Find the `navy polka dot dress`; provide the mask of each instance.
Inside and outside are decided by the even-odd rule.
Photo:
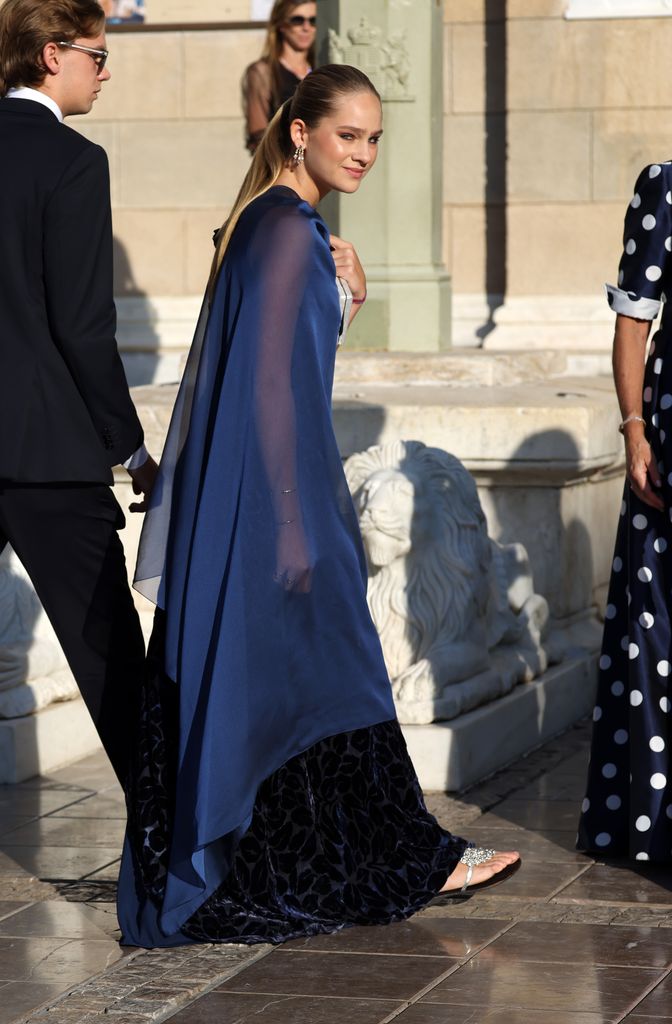
[[[643,403],[646,432],[661,472],[665,509],[661,513],[640,501],[626,483],[621,509],[605,621],[588,782],[580,820],[578,848],[637,861],[670,861],[672,854],[672,766],[670,762],[670,741],[672,662],[672,304],[666,304],[666,295],[672,295],[672,162],[646,167],[639,178],[625,218],[624,251],[619,268],[618,287],[607,286],[608,300],[616,313],[653,321],[663,309],[660,329],[653,335],[645,369]]]

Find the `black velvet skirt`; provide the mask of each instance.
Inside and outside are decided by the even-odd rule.
[[[436,895],[458,862],[468,842],[445,831],[428,811],[397,720],[328,737],[281,766],[259,788],[250,825],[235,850],[229,875],[183,926],[185,942],[280,943],[290,939],[336,931],[349,926],[384,924],[410,917]],[[163,677],[151,651],[135,763],[128,794],[129,828],[138,882],[151,902],[161,906],[173,830],[180,826],[171,819],[175,769],[171,752],[176,750],[175,685]]]

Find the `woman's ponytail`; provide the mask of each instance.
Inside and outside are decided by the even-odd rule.
[[[280,107],[269,124],[253,156],[250,167],[246,175],[228,218],[218,233],[215,254],[212,265],[207,291],[211,294],[233,232],[243,212],[249,204],[273,186],[291,155],[291,141],[290,132],[292,99],[290,98]]]

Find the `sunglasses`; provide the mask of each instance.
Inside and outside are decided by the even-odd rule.
[[[109,51],[102,49],[96,49],[69,42],[60,41],[56,44],[60,47],[71,49],[89,54],[92,58],[97,68],[98,74],[102,73],[109,55]]]
[[[315,27],[317,22],[316,16],[308,17],[298,15],[295,15],[288,17],[287,22],[291,27],[301,27],[306,24],[311,27]]]

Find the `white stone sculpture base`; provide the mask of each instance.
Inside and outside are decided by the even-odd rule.
[[[17,783],[40,774],[45,774],[98,751],[101,744],[86,707],[80,698],[60,704],[55,704],[36,713],[17,718],[0,721],[0,784]]]
[[[466,714],[451,722],[401,726],[409,752],[424,791],[460,791],[498,770],[564,730],[593,708],[597,677],[597,654],[590,654],[564,663],[551,669],[531,683],[520,685],[508,695]]]

